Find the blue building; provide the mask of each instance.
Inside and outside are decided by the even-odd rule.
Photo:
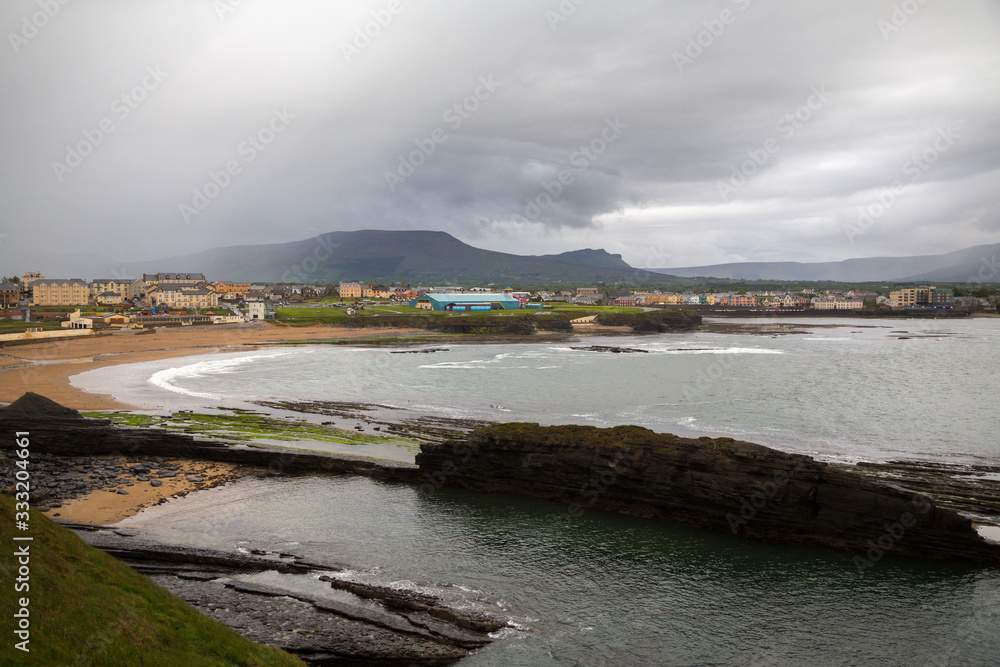
[[[517,310],[521,308],[521,301],[507,294],[496,294],[492,293],[480,294],[426,293],[410,301],[409,307],[424,310],[465,312],[474,311],[507,310]]]

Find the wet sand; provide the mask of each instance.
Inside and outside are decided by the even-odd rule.
[[[92,337],[0,347],[0,403],[11,403],[30,390],[66,406],[79,410],[128,410],[136,407],[114,400],[111,396],[86,393],[71,386],[69,380],[71,376],[106,366],[217,352],[251,351],[255,346],[288,341],[388,337],[427,332],[419,330],[397,329],[388,330],[352,329],[327,325],[296,327],[258,323],[194,327],[159,328],[144,332],[119,332]]]
[[[177,467],[177,476],[159,480],[162,486],[153,486],[148,482],[132,481],[131,485],[119,483],[111,486],[124,489],[128,494],[119,494],[115,490],[107,488],[93,491],[76,499],[63,502],[60,506],[51,508],[43,512],[47,517],[59,520],[94,525],[110,525],[132,516],[144,509],[191,492],[225,484],[247,474],[247,470],[233,464],[196,460],[170,459],[171,463]],[[187,476],[198,476],[203,481],[190,481]],[[99,457],[111,461],[117,457]]]

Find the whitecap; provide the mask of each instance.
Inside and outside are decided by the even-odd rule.
[[[217,400],[222,399],[219,395],[203,392],[199,392],[181,387],[178,383],[186,379],[200,378],[227,374],[233,372],[239,367],[258,360],[280,357],[289,354],[289,352],[279,352],[268,354],[257,354],[224,359],[212,359],[183,366],[170,368],[155,373],[149,378],[148,382],[156,386],[169,391],[189,396]]]

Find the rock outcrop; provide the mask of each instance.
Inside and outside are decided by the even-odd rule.
[[[327,574],[342,569],[334,564],[313,563],[292,554],[253,549],[251,555],[145,543],[127,531],[103,529],[87,526],[69,526],[87,531],[81,535],[87,542],[118,558],[211,618],[229,626],[254,641],[281,648],[314,665],[450,665],[494,640],[489,634],[507,626],[507,622],[481,611],[450,606],[435,596],[408,590],[387,588]],[[276,571],[286,576],[268,581],[248,581],[247,575]],[[335,598],[326,593],[330,587],[339,590]]]
[[[695,330],[702,325],[702,317],[696,312],[689,310],[680,310],[668,309],[635,313],[602,313],[597,316],[596,323],[603,326],[627,326],[632,328],[633,332],[646,334],[657,333],[671,333]]]
[[[805,456],[784,453],[756,444],[728,439],[688,439],[628,425],[609,429],[584,426],[541,427],[536,424],[506,424],[477,429],[466,438],[449,443],[423,445],[416,459],[426,483],[494,492],[516,492],[567,503],[567,515],[574,516],[591,507],[643,517],[667,519],[774,543],[827,546],[859,552],[859,566],[880,559],[883,554],[936,558],[960,558],[1000,564],[1000,545],[983,540],[966,517],[937,505],[933,499]]]

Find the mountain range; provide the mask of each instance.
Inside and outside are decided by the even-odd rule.
[[[508,283],[541,285],[611,283],[667,284],[672,276],[759,280],[866,282],[1000,282],[1000,244],[977,246],[946,254],[911,257],[881,257],[819,263],[781,262],[746,262],[694,267],[643,269],[630,266],[620,256],[601,249],[584,249],[552,255],[518,255],[475,248],[444,232],[365,230],[329,233],[301,241],[264,245],[227,246],[157,260],[118,262],[95,255],[50,255],[33,257],[31,268],[51,277],[116,278],[140,277],[144,273],[167,272],[202,272],[211,280],[254,282],[336,283],[340,281],[393,282],[401,280],[411,284],[484,283]]]
[[[791,262],[745,262],[689,267],[650,269],[655,272],[681,277],[706,277],[745,280],[830,281],[847,282],[977,282],[1000,283],[1000,244],[975,246],[946,254],[921,256],[860,258],[834,262],[809,263]]]
[[[563,283],[619,282],[629,280],[638,272],[617,255],[602,250],[584,249],[554,255],[524,256],[475,248],[444,232],[363,230],[347,232],[332,232],[310,239],[282,244],[226,247],[149,262],[124,263],[124,270],[135,276],[143,272],[203,272],[219,279],[254,282],[335,283],[341,281],[388,282],[403,280],[408,283],[430,284],[476,282],[552,284]]]

